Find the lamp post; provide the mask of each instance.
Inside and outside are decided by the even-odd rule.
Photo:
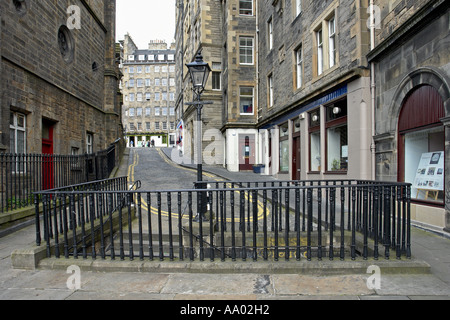
[[[185,65],[188,69],[193,86],[193,90],[198,101],[187,104],[196,105],[197,111],[197,126],[196,130],[197,140],[197,182],[199,182],[196,186],[200,189],[205,189],[202,178],[202,140],[202,130],[201,113],[203,105],[213,103],[211,102],[201,102],[201,95],[205,88],[211,69],[208,63],[204,62],[201,53],[199,52],[196,57],[194,62]],[[199,216],[200,214],[202,219],[205,219],[206,205],[206,192],[201,192],[198,196]],[[200,218],[198,215],[196,219]]]

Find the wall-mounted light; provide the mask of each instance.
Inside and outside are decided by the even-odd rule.
[[[333,110],[333,114],[337,115],[338,114],[341,112],[341,108],[337,107],[334,107]]]

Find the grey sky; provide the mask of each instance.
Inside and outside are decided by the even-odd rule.
[[[174,41],[175,27],[175,4],[176,0],[116,0],[117,6],[117,21],[116,36],[117,40],[122,40],[127,32],[129,33],[139,49],[146,49],[150,40],[164,40],[169,44]]]

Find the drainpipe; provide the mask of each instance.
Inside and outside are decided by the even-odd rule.
[[[256,58],[255,64],[256,68],[255,73],[256,73],[255,78],[256,83],[255,88],[255,99],[256,103],[254,103],[255,113],[257,118],[256,123],[258,123],[259,119],[259,115],[258,111],[259,107],[259,55],[259,18],[258,5],[259,1],[256,1],[255,9],[256,17],[256,39],[255,44],[256,54]],[[255,149],[255,157],[257,157],[257,163],[263,163],[265,159],[261,159],[263,154],[262,151],[264,147],[262,144],[261,137],[258,129],[258,133],[257,135],[259,143],[258,144],[258,153]]]
[[[371,179],[374,180],[376,179],[376,160],[374,134],[375,136],[375,111],[376,93],[375,70],[375,65],[373,61],[372,61],[370,66],[371,70],[371,117],[372,115],[371,124],[371,147],[370,145],[372,159],[371,160]],[[375,29],[374,4],[374,0],[370,0],[370,7],[369,5],[370,13],[370,50],[373,50],[375,47]]]

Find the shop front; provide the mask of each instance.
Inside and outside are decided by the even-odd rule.
[[[377,122],[379,133],[375,138],[377,153],[377,179],[411,183],[412,220],[418,225],[438,230],[448,230],[450,225],[448,216],[449,208],[449,191],[450,186],[449,175],[449,128],[448,113],[450,102],[450,93],[446,76],[438,69],[428,67],[418,69],[410,73],[400,84],[389,107],[386,111],[390,119],[387,123]],[[381,132],[382,124],[385,132]]]
[[[367,78],[359,78],[348,83],[339,85],[327,93],[320,95],[290,112],[272,120],[271,123],[260,129],[263,150],[261,158],[265,160],[266,172],[281,179],[292,180],[372,179],[370,146],[371,140],[370,112],[368,104],[364,101],[369,101],[370,93]]]

